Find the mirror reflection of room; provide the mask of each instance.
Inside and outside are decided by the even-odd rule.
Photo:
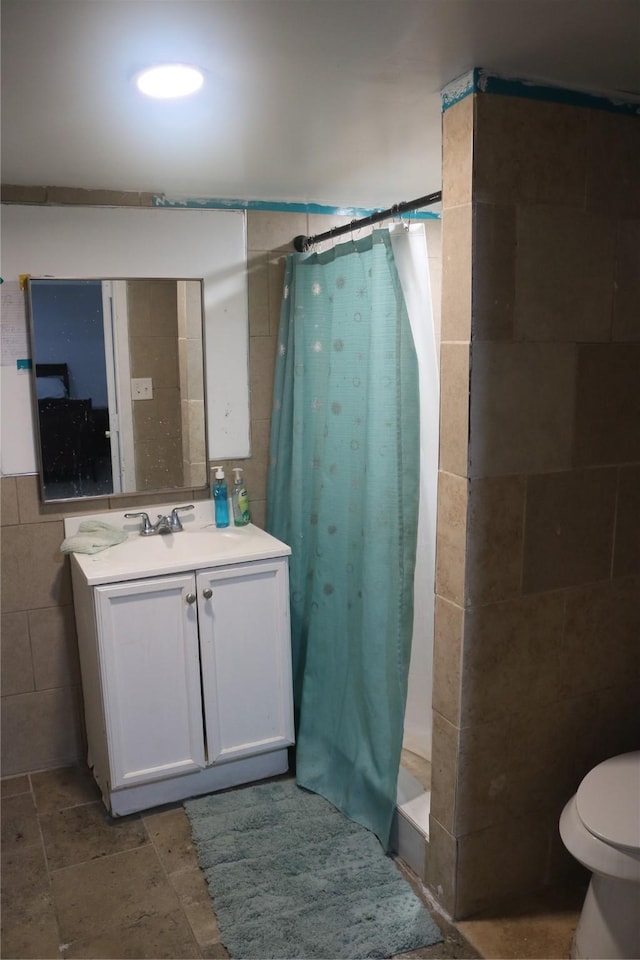
[[[206,484],[206,445],[202,326],[202,283],[197,280],[149,279],[42,279],[30,279],[31,330],[38,431],[40,476],[44,501],[196,487]]]

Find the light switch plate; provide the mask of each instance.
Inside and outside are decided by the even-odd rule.
[[[153,391],[152,378],[132,378],[131,383],[131,392],[132,400],[148,400],[153,399]]]

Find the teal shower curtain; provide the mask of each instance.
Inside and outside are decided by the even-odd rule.
[[[288,256],[278,342],[268,482],[267,529],[291,546],[290,575],[294,685],[297,730],[296,775],[298,784],[324,796],[352,819],[370,828],[387,848],[396,799],[411,640],[419,474],[419,412],[417,359],[388,231],[378,230],[368,237],[340,245],[324,253]]]

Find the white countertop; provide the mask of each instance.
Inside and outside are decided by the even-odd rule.
[[[128,532],[127,540],[94,554],[74,553],[72,562],[76,564],[89,585],[96,585],[272,558],[291,555],[291,548],[253,524],[242,527],[217,528],[212,520],[212,504],[208,500],[195,503],[195,510],[180,514],[183,532],[144,537],[140,536],[140,519],[126,519],[123,514],[145,509],[154,523],[158,514],[169,513],[173,504],[166,506],[158,505],[65,518],[65,535],[70,536],[76,533],[81,522],[88,519],[103,521]]]

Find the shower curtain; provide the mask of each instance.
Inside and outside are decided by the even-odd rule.
[[[294,692],[297,732],[296,775],[298,784],[322,795],[351,818],[370,828],[387,848],[395,806],[411,640],[419,474],[419,416],[418,371],[415,350],[388,230],[379,230],[367,237],[339,245],[324,253],[288,256],[278,344],[267,495],[267,529],[291,546],[290,575]]]
[[[407,308],[418,360],[420,405],[420,485],[416,556],[413,631],[406,706],[405,710],[403,747],[430,761],[432,742],[432,693],[435,581],[435,555],[437,508],[437,480],[439,456],[439,407],[440,401],[439,370],[440,334],[435,322],[432,298],[425,223],[404,223],[390,226],[393,251]]]

